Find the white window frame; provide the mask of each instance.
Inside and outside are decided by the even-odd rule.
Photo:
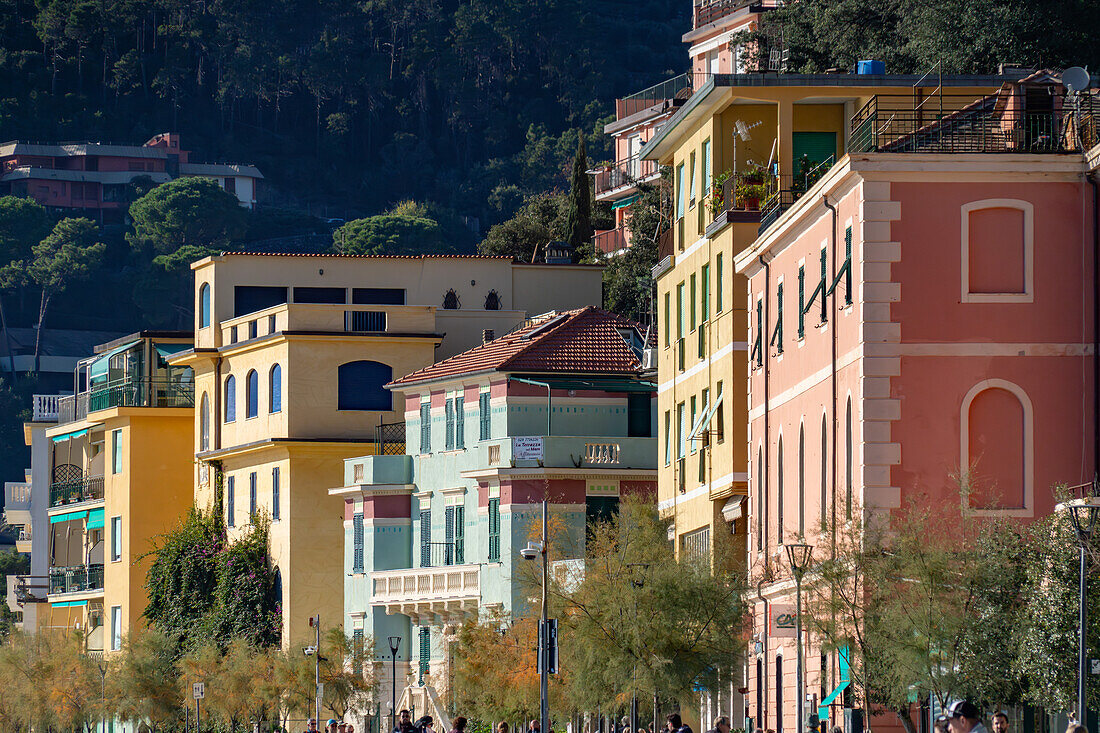
[[[1030,202],[1018,199],[1005,199],[998,198],[979,200],[961,205],[961,300],[965,303],[1034,303],[1034,205]],[[996,208],[1007,208],[1022,211],[1024,216],[1024,293],[972,293],[969,289],[969,242],[970,228],[969,217],[972,212]]]

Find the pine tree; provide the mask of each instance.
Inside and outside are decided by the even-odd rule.
[[[566,227],[568,242],[576,253],[582,252],[590,246],[592,233],[591,218],[591,198],[590,183],[587,171],[587,159],[583,134],[579,140],[578,148],[574,160],[570,185],[569,204]]]

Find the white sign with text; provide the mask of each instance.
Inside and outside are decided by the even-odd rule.
[[[520,460],[539,460],[543,458],[543,437],[539,436],[519,436],[513,437],[512,454],[513,459]]]

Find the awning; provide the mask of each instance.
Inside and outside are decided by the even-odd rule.
[[[104,511],[103,507],[98,509],[89,510],[86,529],[104,528]]]
[[[90,378],[106,375],[108,370],[110,358],[131,348],[140,342],[140,340],[134,340],[109,351],[103,354],[95,361],[90,364],[88,373]]]
[[[731,523],[744,516],[743,507],[746,497],[742,496],[736,496],[731,498],[722,506],[721,513],[724,520]]]
[[[537,381],[549,384],[552,389],[567,390],[597,390],[609,392],[634,393],[656,392],[658,386],[653,382],[621,379],[603,379],[599,378],[587,379],[546,378],[532,377],[530,381]]]
[[[52,442],[56,443],[66,441],[74,438],[81,437],[87,434],[89,430],[88,428],[77,431],[68,433],[52,437]]]
[[[850,684],[850,652],[848,647],[842,647],[838,653],[839,669],[841,680],[837,687],[827,696],[821,702],[818,709],[818,714],[820,719],[825,720],[828,718],[828,708],[836,699]]]
[[[639,194],[636,194],[616,201],[611,204],[611,209],[616,210],[631,205],[639,198]]]
[[[82,511],[72,512],[50,516],[50,524],[58,523],[68,521],[82,519],[87,516],[88,512],[86,511]]]
[[[49,605],[54,608],[73,607],[79,607],[86,606],[89,602],[86,600],[81,600],[77,601],[69,601],[53,602]]]
[[[161,358],[166,359],[179,352],[192,348],[192,343],[155,343],[152,345]]]
[[[701,431],[706,429],[716,413],[722,402],[723,398],[723,394],[719,393],[715,403],[708,408],[705,404],[699,420],[689,434],[688,440],[694,440]]]

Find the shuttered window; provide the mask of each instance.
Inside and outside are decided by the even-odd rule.
[[[419,629],[419,670],[421,677],[428,672],[431,659],[430,636],[430,628],[422,625]]]
[[[464,506],[456,506],[454,509],[454,560],[455,564],[463,564],[465,560],[464,557],[464,536],[465,532],[464,515]]]
[[[455,526],[455,506],[449,506],[445,508],[445,524],[444,528],[445,532],[444,565],[451,565],[455,562],[454,558]]]
[[[425,509],[420,511],[420,553],[421,567],[431,567],[431,513],[430,509]]]
[[[446,421],[445,438],[445,450],[453,450],[455,446],[455,438],[454,401],[451,397],[445,400],[445,417]]]
[[[464,406],[464,396],[457,396],[454,402],[455,426],[455,449],[462,449],[465,447]]]
[[[360,573],[364,572],[364,517],[362,513],[357,513],[353,515],[353,567],[352,569],[353,573]]]
[[[479,440],[485,440],[490,439],[491,435],[490,393],[486,392],[479,393],[479,411],[480,419]]]
[[[431,425],[430,402],[422,402],[420,408],[420,454],[431,453]]]
[[[235,526],[235,482],[233,476],[229,476],[226,480],[226,486],[227,526],[231,527]]]
[[[280,471],[279,467],[272,467],[272,519],[276,520],[280,519]]]
[[[257,494],[257,476],[256,472],[251,472],[249,475],[249,515],[250,523],[254,518],[257,511],[257,503],[258,499]]]
[[[500,531],[499,498],[490,498],[488,502],[488,561],[498,561],[500,556]]]

